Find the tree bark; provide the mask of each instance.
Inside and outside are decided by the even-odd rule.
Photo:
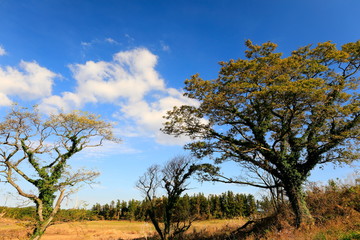
[[[43,205],[41,200],[40,203],[42,203],[36,207],[38,208],[37,210],[39,219],[37,224],[29,240],[39,240],[45,232],[48,226],[50,225],[54,218],[57,212],[59,211],[62,200],[64,199],[65,189],[62,189],[59,196],[55,206],[50,215],[44,220],[43,216],[42,207]]]
[[[35,228],[32,235],[31,234],[30,240],[37,240],[41,239],[42,236],[45,232],[47,228],[48,228],[54,217],[52,216],[50,217],[44,221],[40,222]]]
[[[314,223],[314,220],[308,208],[307,207],[301,185],[299,186],[291,186],[287,185],[289,186],[285,186],[285,190],[289,199],[292,209],[295,215],[295,225],[298,229],[299,228],[305,225],[312,224]]]
[[[149,211],[148,209],[148,214],[150,218],[150,219],[159,235],[162,240],[164,240],[164,236],[162,231],[159,225],[159,223],[156,218],[154,211],[154,209],[150,209]]]

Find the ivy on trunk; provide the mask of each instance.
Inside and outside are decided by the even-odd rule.
[[[53,115],[46,119],[34,108],[30,110],[15,105],[2,122],[0,122],[0,159],[1,165],[5,167],[2,172],[6,179],[7,183],[14,187],[20,196],[27,198],[33,201],[36,207],[36,222],[32,233],[30,239],[40,239],[53,220],[60,208],[62,201],[66,195],[71,193],[73,187],[81,182],[90,183],[100,174],[98,172],[85,170],[81,169],[71,173],[69,166],[69,161],[72,156],[77,153],[88,147],[96,147],[101,145],[104,140],[118,141],[112,134],[112,125],[99,119],[96,115],[78,111]],[[31,193],[24,190],[18,177],[31,184],[35,193]],[[97,137],[98,141],[90,145],[90,139]]]
[[[185,135],[195,140],[184,147],[199,158],[212,157],[217,165],[225,161],[233,161],[247,167],[258,168],[274,177],[277,185],[260,187],[273,188],[284,187],[296,217],[295,224],[298,228],[303,222],[311,222],[311,217],[304,201],[301,186],[315,167],[327,163],[349,163],[358,158],[357,144],[360,136],[360,104],[358,91],[360,62],[360,41],[345,44],[339,49],[331,42],[320,43],[314,47],[310,45],[295,50],[287,58],[276,52],[276,44],[269,42],[256,46],[249,39],[246,43],[245,59],[231,60],[227,62],[220,62],[221,67],[218,77],[212,80],[203,80],[198,73],[185,81],[185,96],[195,100],[199,104],[176,107],[167,113],[162,131],[173,136]],[[260,186],[251,179],[224,177],[216,166],[205,166],[205,174],[208,179],[231,183],[247,184],[254,186]]]

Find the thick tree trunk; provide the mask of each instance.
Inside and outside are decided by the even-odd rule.
[[[292,209],[295,215],[295,226],[298,228],[304,225],[313,224],[314,220],[306,204],[303,192],[302,191],[302,187],[300,186],[286,186],[285,188],[287,196],[288,196]]]
[[[38,218],[36,226],[32,234],[29,239],[30,240],[39,240],[45,232],[46,230],[53,220],[58,211],[59,211],[61,203],[64,197],[65,189],[62,189],[59,196],[55,206],[52,210],[50,214],[45,218],[44,219],[43,211],[43,207],[44,205],[42,200],[38,198],[37,207],[37,212]],[[49,208],[48,205],[47,208]]]

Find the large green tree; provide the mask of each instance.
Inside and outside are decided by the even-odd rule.
[[[356,145],[359,139],[359,127],[360,115],[358,87],[359,80],[358,71],[360,67],[360,41],[345,44],[339,49],[331,42],[320,43],[314,47],[310,45],[299,48],[286,57],[276,51],[277,44],[268,42],[258,46],[247,40],[246,58],[220,63],[221,67],[218,77],[213,80],[203,80],[198,74],[185,81],[185,96],[197,100],[200,105],[176,107],[166,115],[167,121],[162,129],[165,133],[177,136],[182,135],[190,136],[194,141],[186,145],[198,158],[211,156],[219,163],[228,160],[261,169],[278,179],[285,191],[296,217],[296,226],[313,221],[305,203],[302,191],[302,185],[316,166],[327,163],[349,163],[358,157]]]
[[[96,147],[101,145],[104,140],[117,141],[112,132],[112,124],[102,120],[96,115],[78,111],[57,114],[46,118],[39,113],[36,108],[30,110],[16,106],[15,105],[0,124],[0,162],[3,168],[1,172],[3,176],[10,185],[15,188],[19,195],[33,201],[36,207],[37,220],[30,239],[36,240],[41,238],[47,228],[51,223],[58,211],[65,196],[73,191],[75,186],[83,182],[91,182],[98,176],[98,172],[86,170],[71,171],[69,163],[70,158],[75,154],[89,147]]]

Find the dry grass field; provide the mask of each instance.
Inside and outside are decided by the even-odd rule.
[[[60,223],[49,227],[42,239],[47,240],[110,240],[127,239],[146,238],[155,234],[155,231],[151,223],[144,222],[128,221],[85,221],[83,222]],[[239,220],[211,220],[194,222],[192,227],[189,229],[188,234],[201,233],[201,235],[210,235],[215,232],[222,231],[230,231],[244,224],[245,220]],[[26,239],[26,231],[25,222],[17,221],[12,219],[0,218],[0,240],[13,240]]]
[[[42,240],[97,240],[146,239],[156,233],[150,223],[133,221],[86,221],[82,222],[59,223],[49,227]],[[306,229],[296,229],[290,226],[285,227],[280,230],[272,230],[268,231],[262,236],[251,235],[244,238],[237,236],[229,239],[266,240],[286,240],[290,239],[299,240],[355,240],[360,239],[360,218],[359,214],[352,215],[340,217],[327,222],[327,224],[318,226],[313,226]],[[213,239],[224,239],[224,235],[218,236],[219,232],[226,235],[244,224],[245,220],[237,219],[239,220],[211,220],[194,222],[192,226],[187,233],[191,236],[189,239],[197,239],[199,236],[204,237],[213,236]],[[12,219],[0,218],[0,240],[26,240],[26,222],[18,221]]]

